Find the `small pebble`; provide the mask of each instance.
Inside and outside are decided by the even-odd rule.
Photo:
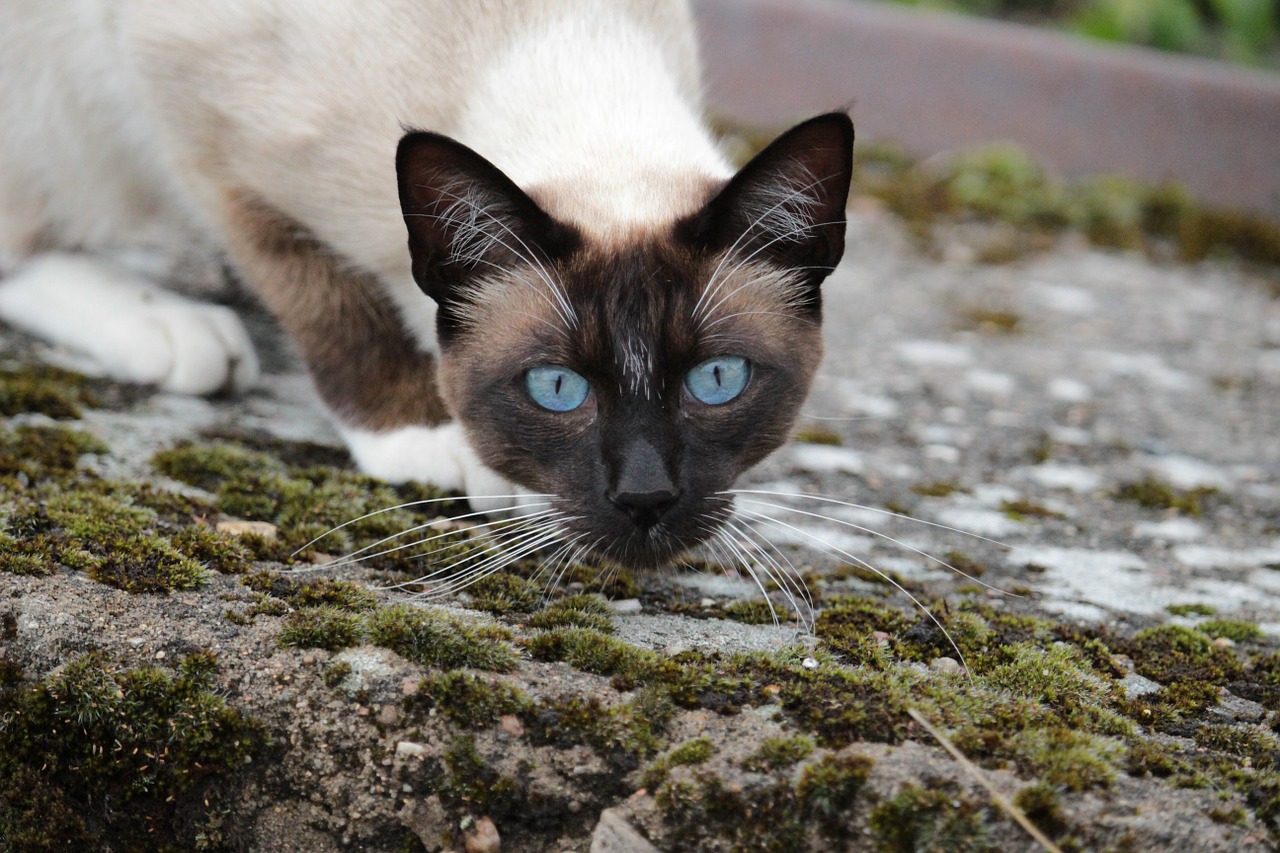
[[[399,720],[400,715],[398,707],[392,705],[384,705],[379,711],[377,715],[377,719],[380,724],[388,726],[394,726]]]
[[[870,637],[881,647],[886,647],[889,645],[890,635],[883,631],[873,631]]]
[[[812,657],[805,657],[802,662],[802,667],[809,670],[814,670],[818,668],[820,664],[819,664],[818,660]]]
[[[495,825],[489,817],[485,816],[477,820],[472,828],[465,833],[465,848],[468,853],[498,853],[501,849],[501,840]]]
[[[513,737],[522,737],[524,733],[524,728],[519,718],[514,715],[504,715],[500,717],[500,726],[502,731]]]
[[[1223,649],[1233,649],[1237,645],[1235,641],[1226,637],[1219,637],[1213,640],[1213,646]]]
[[[420,680],[412,677],[407,677],[402,680],[401,687],[402,695],[408,697],[416,695],[419,690]]]
[[[406,758],[413,757],[421,757],[425,755],[426,751],[426,747],[422,744],[414,742],[405,741],[397,742],[396,751],[397,756]]]
[[[216,526],[216,531],[235,536],[239,536],[247,534],[256,534],[268,540],[276,540],[278,532],[276,525],[263,521],[252,521],[234,520],[219,522]]]
[[[962,668],[958,661],[949,657],[939,657],[930,661],[929,666],[932,670],[943,673],[950,674],[957,674],[961,672]]]
[[[623,614],[637,614],[642,612],[642,606],[639,599],[632,599],[616,600],[610,602],[611,607],[616,613]]]

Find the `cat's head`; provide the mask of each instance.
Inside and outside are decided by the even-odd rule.
[[[591,238],[589,229],[555,218],[493,165],[462,144],[434,133],[411,133],[401,141],[396,163],[416,282],[437,304],[441,394],[487,466],[536,493],[552,495],[566,535],[600,556],[635,567],[663,564],[708,537],[731,510],[723,490],[785,440],[803,402],[821,355],[821,284],[838,262],[844,249],[845,209],[851,176],[853,129],[847,114],[833,113],[804,122],[777,139],[726,182],[708,183],[693,212],[620,240]]]

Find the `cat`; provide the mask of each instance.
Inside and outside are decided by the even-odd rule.
[[[233,312],[157,286],[172,279],[218,279],[224,263],[257,293],[293,340],[358,467],[388,481],[424,480],[468,494],[477,510],[526,505],[565,548],[635,568],[663,565],[714,534],[732,512],[725,490],[787,438],[821,357],[821,284],[842,257],[854,134],[847,112],[820,115],[787,131],[737,172],[703,123],[692,13],[678,0],[61,0],[12,0],[0,11],[0,319],[91,357],[113,377],[195,395],[250,388],[260,373],[252,343]]]

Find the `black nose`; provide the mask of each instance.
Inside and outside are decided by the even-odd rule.
[[[658,449],[646,438],[640,437],[627,444],[623,451],[614,488],[609,495],[610,500],[627,514],[638,527],[647,528],[654,526],[680,497],[681,491],[668,472],[666,463]]]
[[[663,489],[654,491],[619,492],[611,496],[612,502],[625,511],[637,526],[648,528],[654,526],[671,507],[676,503],[680,496],[680,492],[672,489]]]

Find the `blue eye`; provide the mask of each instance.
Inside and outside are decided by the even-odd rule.
[[[744,390],[750,377],[750,364],[745,358],[734,356],[726,356],[707,360],[691,370],[685,377],[685,386],[693,397],[703,403],[710,405],[718,405],[726,403],[738,397]]]
[[[556,366],[540,366],[528,370],[525,375],[525,386],[531,398],[542,408],[556,412],[565,412],[575,410],[583,404],[589,394],[590,386],[586,379],[568,368]]]

